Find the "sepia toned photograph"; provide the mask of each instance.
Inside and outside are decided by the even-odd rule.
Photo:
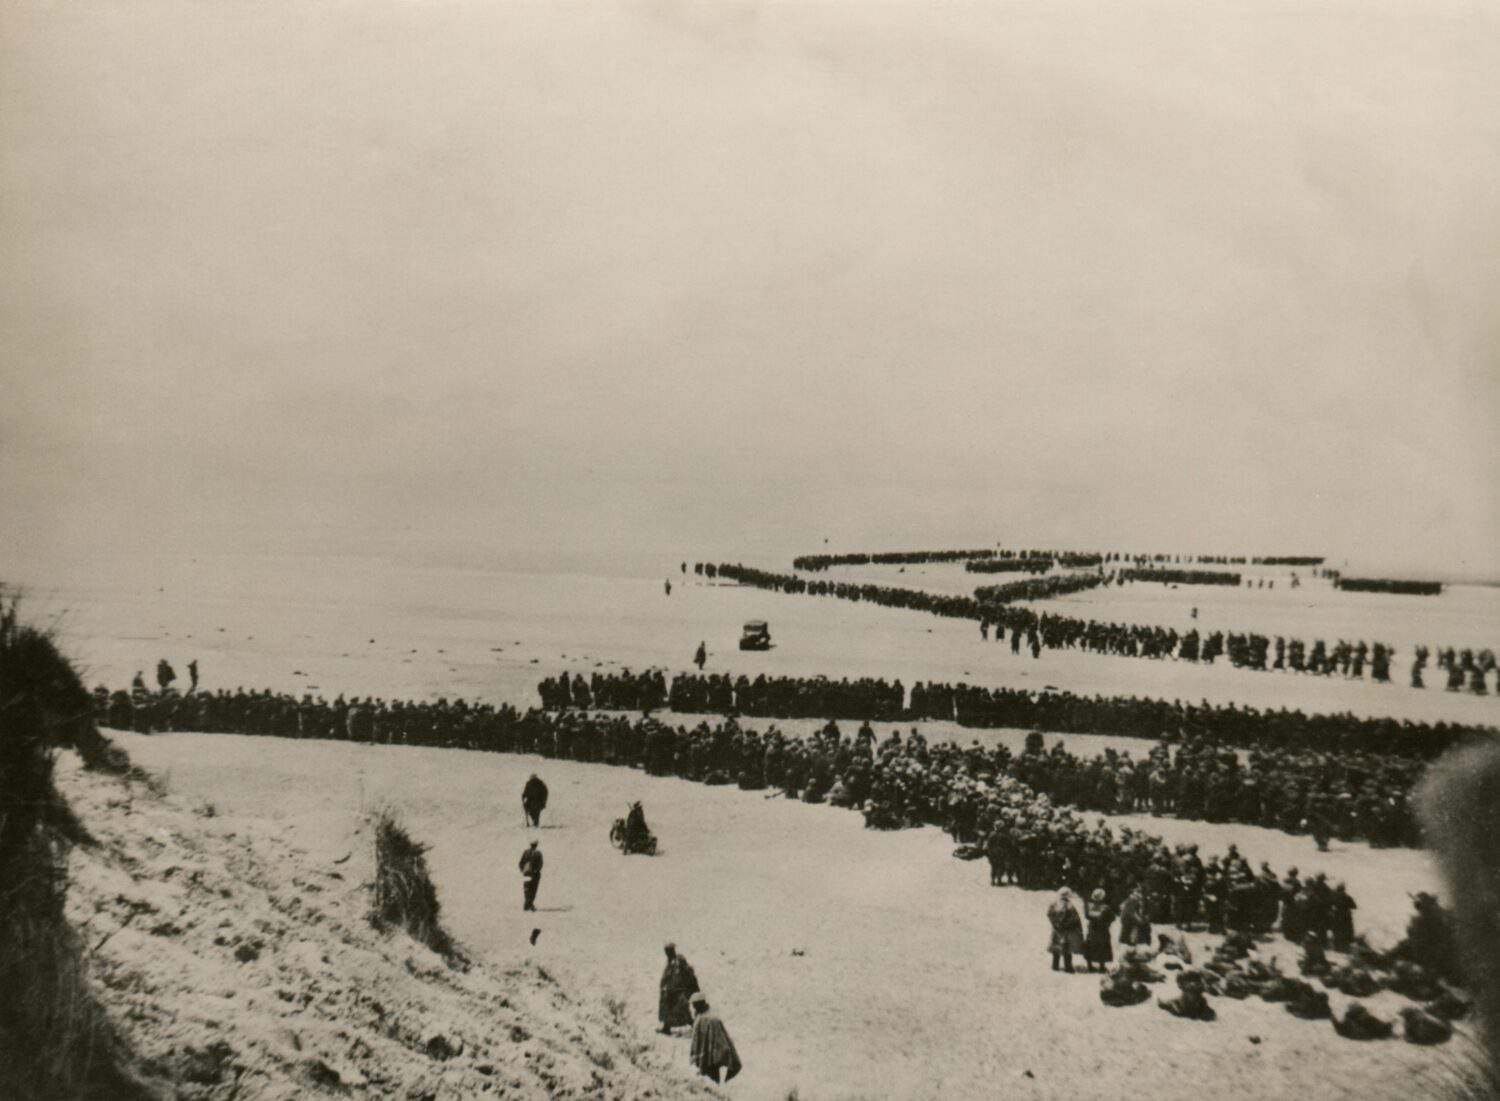
[[[0,22],[0,1101],[221,1101],[550,1099],[800,1101],[1500,1101],[1500,8],[1491,0],[328,0],[6,0]]]

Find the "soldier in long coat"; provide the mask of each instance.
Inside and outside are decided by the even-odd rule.
[[[669,942],[664,948],[667,961],[660,982],[658,1014],[662,1034],[670,1033],[672,1028],[690,1025],[693,1019],[689,1000],[699,992],[699,984],[692,967],[684,957],[677,953],[675,945]]]
[[[539,827],[540,815],[545,808],[548,800],[548,790],[546,784],[533,772],[523,787],[522,797],[523,809],[528,826]]]
[[[1087,919],[1087,930],[1084,942],[1084,953],[1087,969],[1092,972],[1097,964],[1101,971],[1113,958],[1111,929],[1115,916],[1113,908],[1109,905],[1104,888],[1096,888],[1084,908]]]
[[[690,1059],[696,1069],[715,1083],[726,1082],[735,1077],[742,1070],[742,1064],[729,1034],[717,1014],[713,1013],[703,995],[699,993],[692,997],[692,1006],[695,1013]]]
[[[1072,892],[1067,888],[1062,888],[1055,902],[1048,908],[1048,917],[1052,930],[1049,947],[1052,958],[1052,970],[1059,970],[1060,963],[1069,974],[1073,972],[1072,953],[1080,953],[1084,950],[1082,920],[1072,901]]]

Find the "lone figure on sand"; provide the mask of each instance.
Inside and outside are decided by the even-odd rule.
[[[1062,888],[1055,902],[1048,908],[1048,916],[1052,929],[1050,944],[1053,971],[1059,970],[1060,962],[1068,973],[1074,973],[1072,953],[1084,951],[1082,919],[1072,903],[1072,892],[1067,888]]]
[[[537,841],[532,841],[522,855],[519,862],[519,869],[523,876],[524,911],[535,911],[535,900],[541,877],[543,866],[543,856],[539,849]]]
[[[687,1026],[694,1023],[689,999],[700,991],[698,981],[689,961],[677,953],[675,944],[667,943],[664,948],[667,961],[661,978],[658,1013],[661,1034],[669,1034],[673,1028]]]
[[[545,809],[548,798],[548,789],[546,784],[533,772],[524,786],[522,796],[523,809],[527,826],[539,828],[541,812]]]
[[[1096,888],[1085,906],[1085,913],[1087,917],[1087,930],[1084,941],[1084,954],[1088,972],[1094,971],[1096,964],[1102,972],[1113,959],[1111,927],[1116,915],[1108,903],[1104,888]]]
[[[706,662],[707,655],[705,642],[701,641],[695,653],[694,661],[701,673]]]
[[[695,1015],[690,1059],[699,1072],[717,1084],[731,1080],[741,1071],[742,1065],[734,1045],[718,1015],[712,1012],[706,999],[700,992],[692,996],[691,1003]],[[720,1077],[721,1068],[725,1073]]]

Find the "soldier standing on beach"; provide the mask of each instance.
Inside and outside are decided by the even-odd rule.
[[[197,660],[195,659],[189,661],[187,668],[190,679],[190,685],[189,692],[191,693],[196,691],[199,681],[199,672]]]
[[[536,841],[532,841],[520,858],[519,869],[523,876],[523,888],[524,900],[523,911],[535,911],[535,900],[543,868],[543,856]]]
[[[546,784],[533,772],[524,786],[522,796],[523,809],[527,825],[539,828],[540,813],[545,809],[548,798],[548,790]]]
[[[706,662],[707,655],[705,642],[701,641],[694,656],[694,662],[701,672]]]
[[[699,1073],[719,1085],[730,1080],[742,1071],[742,1063],[722,1021],[712,1010],[702,992],[692,995],[691,1005],[694,1015],[690,1060]]]
[[[664,950],[667,960],[660,982],[659,1011],[660,1033],[669,1034],[673,1028],[691,1025],[694,1019],[690,1008],[690,998],[699,992],[699,984],[693,969],[686,959],[677,952],[674,944],[667,943]]]

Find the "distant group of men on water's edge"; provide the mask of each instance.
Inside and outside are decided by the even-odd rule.
[[[163,658],[158,661],[156,669],[156,678],[160,693],[176,692],[172,687],[178,678],[175,670],[167,659]],[[192,658],[187,665],[190,681],[188,694],[196,693],[199,683],[199,670],[197,660]],[[132,681],[132,692],[139,697],[148,694],[143,671],[138,669]]]
[[[784,593],[826,596],[980,622],[983,636],[1001,642],[1009,631],[1011,652],[1019,654],[1023,645],[1038,659],[1043,649],[1076,649],[1100,654],[1212,664],[1222,655],[1235,667],[1364,679],[1367,664],[1373,682],[1388,682],[1396,650],[1387,643],[1339,640],[1332,648],[1319,638],[1309,649],[1302,640],[1279,635],[1272,638],[1257,632],[1215,631],[1202,634],[1195,628],[1183,633],[1169,627],[1096,621],[1047,611],[1038,612],[1017,603],[1103,582],[1103,578],[1087,575],[1036,579],[977,589],[972,597],[881,585],[831,581],[731,564],[700,564],[703,576],[725,578],[743,585]],[[1464,650],[1448,647],[1439,649],[1439,665],[1449,670],[1449,690],[1458,691],[1467,679],[1472,692],[1483,696],[1490,692],[1487,680],[1493,673],[1500,694],[1500,663],[1491,649]],[[1423,647],[1417,647],[1411,684],[1422,688]]]

